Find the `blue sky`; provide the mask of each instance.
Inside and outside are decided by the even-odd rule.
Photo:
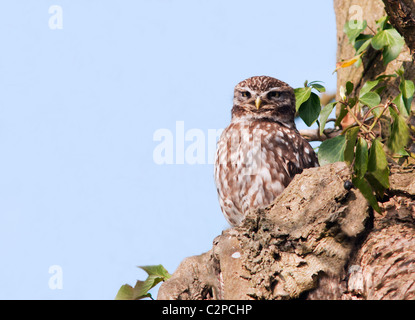
[[[220,211],[213,179],[213,166],[208,160],[208,132],[226,127],[230,120],[233,88],[237,82],[254,75],[271,75],[299,88],[307,80],[321,80],[331,92],[336,86],[335,66],[336,36],[334,12],[330,1],[277,1],[273,0],[239,1],[200,0],[48,1],[3,1],[0,6],[0,147],[0,299],[113,299],[120,286],[147,277],[136,265],[162,264],[172,273],[185,257],[209,251],[214,238],[229,226]],[[185,151],[193,142],[181,140],[176,131],[176,122],[183,123],[184,134],[195,132],[202,133],[206,142],[205,164],[158,164],[153,159],[153,150],[161,143],[153,138],[156,131],[171,132],[174,141],[173,152],[181,142]],[[53,4],[62,7],[63,29],[51,29],[49,9]],[[56,265],[61,268],[62,288],[51,289],[49,268]]]

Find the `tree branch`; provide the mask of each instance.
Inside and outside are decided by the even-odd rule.
[[[326,129],[324,130],[322,135],[319,134],[319,130],[318,128],[316,129],[309,129],[299,130],[299,133],[308,141],[324,141],[335,137],[341,134],[342,130],[340,128],[332,129]]]

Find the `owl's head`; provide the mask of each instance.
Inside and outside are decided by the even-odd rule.
[[[266,76],[257,76],[246,79],[235,86],[232,113],[232,120],[244,119],[276,121],[290,128],[294,128],[295,106],[295,97],[293,88],[284,82],[274,78]]]

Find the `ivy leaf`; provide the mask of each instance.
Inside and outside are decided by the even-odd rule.
[[[141,299],[152,296],[148,291],[157,285],[157,284],[170,278],[171,276],[167,271],[162,265],[156,265],[152,266],[138,266],[142,269],[148,274],[147,280],[143,281],[138,280],[134,288],[127,284],[123,285],[119,290],[115,298],[117,300],[137,300]]]
[[[386,189],[389,188],[389,170],[386,155],[382,144],[377,137],[372,143],[369,154],[367,172],[370,173],[373,178],[377,180],[382,187]],[[384,192],[376,185],[375,191],[380,193]],[[371,186],[374,186],[373,182]]]
[[[367,200],[372,208],[379,213],[381,212],[378,204],[377,200],[369,183],[363,178],[354,177],[352,180],[353,185],[355,185],[360,191]]]
[[[344,152],[346,145],[346,140],[344,135],[340,135],[336,137],[322,142],[319,148],[318,155],[318,159],[321,166],[332,163],[344,161]]]
[[[401,77],[402,79],[404,76],[404,69],[402,65],[400,68],[395,71],[396,75]]]
[[[378,197],[382,197],[386,189],[377,179],[371,172],[367,172],[365,175],[365,177],[366,181],[370,184],[372,188],[375,192]]]
[[[308,125],[306,126],[310,126],[318,119],[321,109],[320,99],[317,94],[311,92],[309,99],[302,103],[298,110],[299,115],[303,121]]]
[[[356,155],[354,168],[356,175],[359,179],[363,178],[367,170],[368,162],[368,146],[367,142],[364,138],[360,137],[359,136],[356,146]]]
[[[348,111],[346,107],[342,104],[341,103],[340,111],[335,123],[335,126],[340,126],[341,122],[346,115],[347,115]]]
[[[151,294],[147,292],[157,284],[163,280],[154,276],[150,276],[144,281],[138,280],[134,288],[127,284],[123,285],[119,290],[114,300],[139,300],[147,297],[151,297]]]
[[[341,85],[339,89],[339,94],[342,100],[342,101],[346,101],[347,97],[346,92],[347,94],[347,89],[343,86]]]
[[[403,80],[400,85],[400,89],[403,94],[404,97],[407,98],[413,98],[415,91],[415,86],[413,81],[411,80]]]
[[[391,28],[391,26],[388,22],[389,18],[388,16],[384,16],[377,20],[376,23],[378,27],[378,31],[379,31]]]
[[[374,35],[368,35],[362,34],[358,36],[355,41],[354,47],[356,51],[356,54],[359,54],[366,50],[367,48],[371,43],[373,36]]]
[[[364,105],[368,106],[370,108],[377,106],[380,103],[381,99],[379,95],[377,93],[373,92],[368,92],[363,95],[364,96],[359,97],[359,101]]]
[[[399,111],[402,115],[407,116],[409,115],[404,102],[402,93],[400,93],[392,102],[394,103]]]
[[[356,38],[365,30],[367,26],[367,22],[366,20],[362,21],[355,20],[351,20],[346,22],[343,29],[349,39],[349,41],[353,46],[355,42]]]
[[[122,286],[121,286],[115,298],[115,300],[133,300],[134,293],[134,289],[130,285],[126,284]]]
[[[385,66],[390,62],[398,57],[405,43],[404,39],[402,37],[397,30],[392,28],[393,29],[386,29],[379,32],[374,36],[371,42],[373,48],[377,50],[383,50],[382,54],[383,56],[383,62]]]
[[[313,82],[309,83],[310,86],[315,89],[321,93],[324,93],[326,90],[324,86],[320,84],[315,82]]]
[[[357,126],[349,129],[347,131],[345,135],[346,139],[346,144],[344,152],[344,161],[349,165],[351,165],[354,159],[354,155],[355,155],[354,149],[356,144],[357,136],[358,133],[360,128]]]
[[[151,289],[151,285],[153,284],[153,281],[149,281],[145,280],[147,281],[137,281],[137,282],[134,288],[127,284],[123,285],[119,290],[115,298],[115,300],[137,300],[142,299],[147,297],[151,297],[151,294],[147,291]]]
[[[302,104],[310,98],[311,92],[311,88],[309,87],[300,87],[302,88],[298,88],[294,89],[295,96],[296,100],[296,111],[298,112],[299,109]]]
[[[366,81],[359,93],[359,97],[361,97],[372,90],[372,89],[378,85],[379,81],[380,80],[376,80],[372,81]]]
[[[399,75],[393,74],[388,74],[384,75],[381,75],[375,78],[377,79],[374,80],[381,80],[389,78],[395,78]]]
[[[377,88],[372,92],[378,93],[377,94],[381,95],[382,93],[386,88],[386,86],[381,86]]]
[[[390,113],[393,119],[392,127],[389,141],[388,142],[388,148],[393,152],[391,153],[396,153],[402,150],[407,144],[410,136],[409,129],[404,118],[401,115],[397,114],[393,108],[389,108]]]
[[[171,276],[167,270],[160,264],[161,265],[142,266],[137,267],[140,268],[146,272],[149,276],[154,276],[162,278],[163,282],[164,281],[170,278]]]
[[[406,80],[402,79],[399,87],[402,94],[402,96],[403,102],[408,114],[409,114],[411,109],[411,105],[415,91],[415,89],[414,82],[410,80]]]
[[[320,114],[320,135],[322,135],[328,118],[332,112],[337,102],[332,102],[324,106]]]
[[[346,90],[345,94],[348,95],[350,95],[352,93],[354,86],[352,82],[348,81],[346,83]]]
[[[142,299],[146,297],[152,297],[150,296],[152,295],[147,292],[154,287],[159,283],[164,280],[162,280],[162,278],[155,276],[150,276],[144,281],[137,281],[135,286],[134,289],[134,294],[133,299],[136,300]]]

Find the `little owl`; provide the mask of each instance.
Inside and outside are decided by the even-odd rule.
[[[244,80],[235,86],[231,123],[223,132],[218,142],[216,155],[214,176],[221,208],[227,221],[233,226],[239,225],[243,220],[250,209],[269,205],[287,186],[296,174],[301,173],[303,169],[318,166],[317,157],[309,143],[299,134],[294,123],[295,113],[295,98],[293,88],[284,82],[268,76],[257,76]]]

